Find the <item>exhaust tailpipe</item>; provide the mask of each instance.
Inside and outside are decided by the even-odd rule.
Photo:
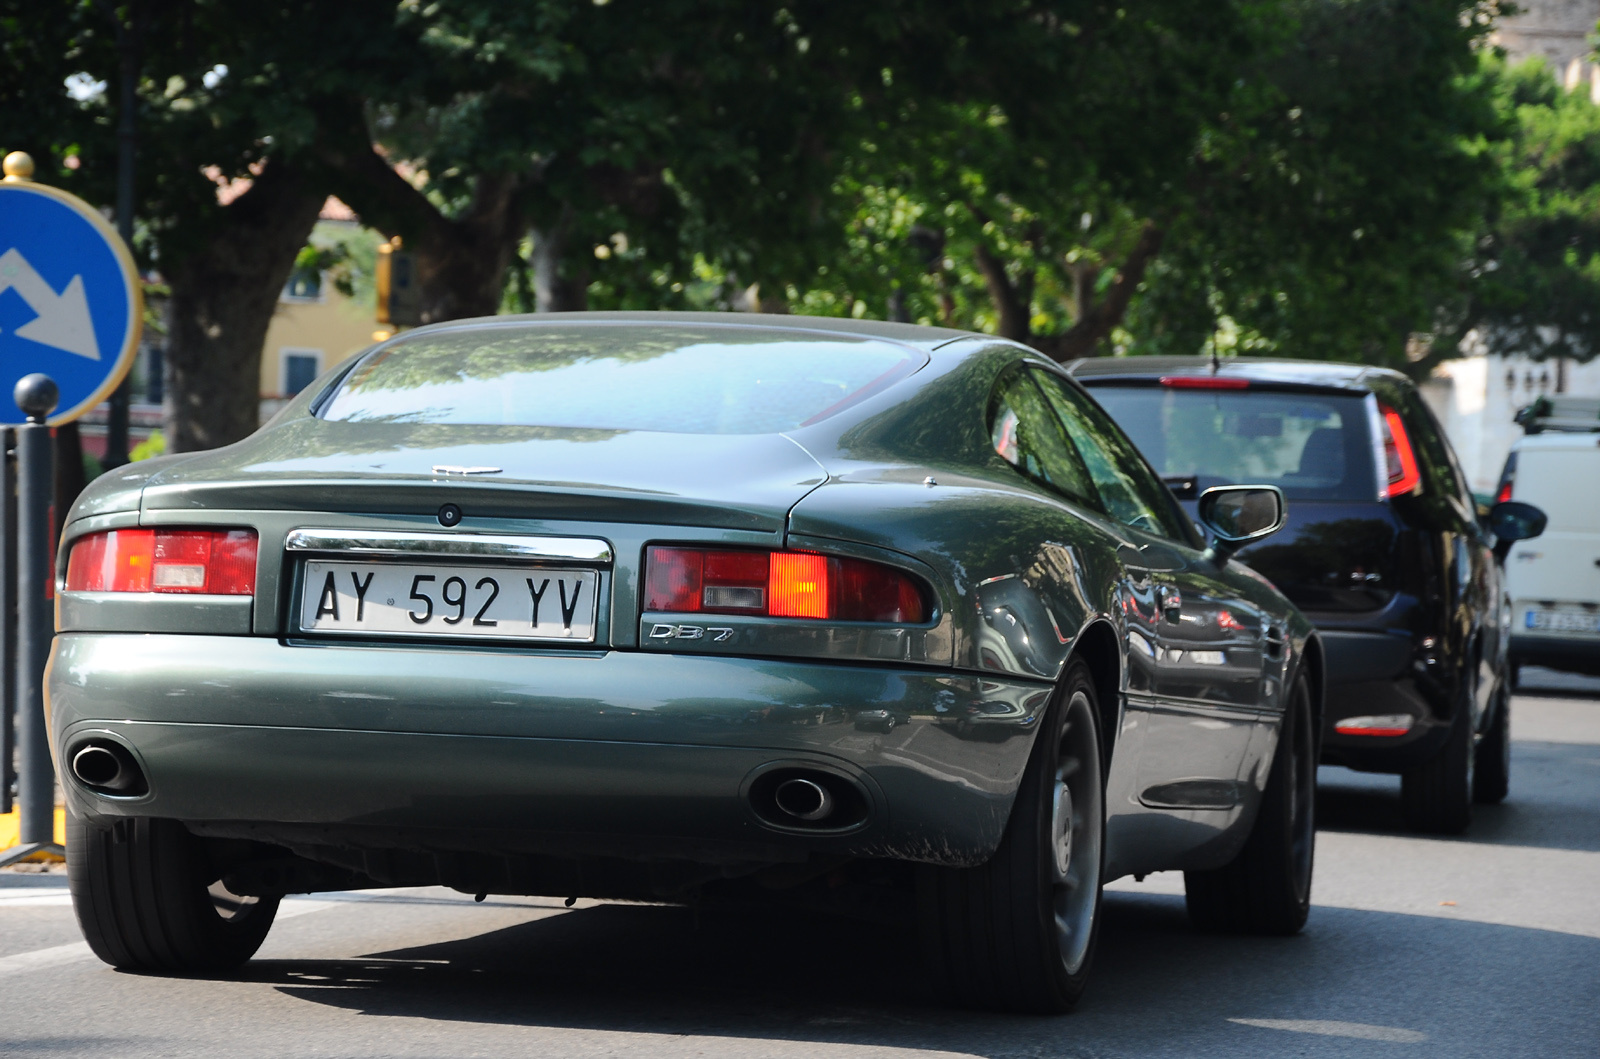
[[[85,785],[94,789],[118,793],[132,792],[144,786],[143,777],[138,767],[126,749],[113,743],[95,742],[85,745],[73,754],[70,766],[74,776]]]
[[[795,777],[785,780],[778,785],[773,793],[774,801],[779,810],[791,817],[802,821],[813,822],[825,819],[834,811],[834,800],[827,788],[809,779]]]

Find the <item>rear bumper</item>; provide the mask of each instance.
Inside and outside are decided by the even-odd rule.
[[[1514,632],[1510,639],[1509,653],[1512,663],[1538,665],[1560,670],[1600,676],[1600,640],[1590,637],[1519,633]]]
[[[1438,753],[1448,735],[1449,719],[1413,672],[1414,647],[1410,635],[1325,629],[1320,632],[1326,654],[1327,672],[1322,761],[1364,771],[1398,772],[1425,762]],[[1404,736],[1341,735],[1334,726],[1347,717],[1400,714],[1413,717],[1413,728]]]
[[[126,816],[172,817],[203,833],[257,838],[297,848],[478,852],[728,864],[797,861],[821,852],[967,865],[987,859],[999,843],[1050,687],[939,671],[610,651],[566,653],[324,644],[296,645],[261,637],[63,633],[56,641],[48,682],[50,729],[57,760],[90,737],[117,741],[130,751],[148,779],[148,793],[132,798],[99,794],[64,773],[63,784],[71,811],[95,823]],[[852,828],[828,832],[773,827],[758,817],[746,797],[753,777],[780,765],[822,769],[854,783],[868,801],[867,818]],[[979,738],[938,722],[980,702],[991,721]],[[854,719],[887,710],[902,721],[887,733],[862,729]]]

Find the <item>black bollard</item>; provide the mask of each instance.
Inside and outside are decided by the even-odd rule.
[[[0,814],[13,812],[15,792],[15,671],[15,526],[16,484],[14,466],[14,431],[8,426],[0,428],[0,673],[4,674],[0,681]]]
[[[60,399],[57,385],[46,375],[35,373],[21,378],[13,392],[17,404],[29,421],[16,429],[18,500],[16,527],[16,736],[19,754],[18,785],[20,848],[51,848],[54,844],[55,779],[43,709],[43,677],[54,633],[53,607],[49,587],[55,571],[50,548],[50,506],[54,495],[53,445],[46,419]]]

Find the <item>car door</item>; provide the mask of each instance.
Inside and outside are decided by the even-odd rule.
[[[1263,646],[1268,632],[1266,616],[1230,589],[1227,577],[1202,553],[1200,539],[1164,485],[1110,418],[1068,379],[1040,367],[1033,374],[1083,460],[1104,509],[1123,529],[1125,562],[1135,583],[1147,577],[1155,605],[1153,613],[1129,614],[1130,658],[1136,636],[1147,636],[1154,650],[1149,689],[1129,685],[1129,719],[1146,726],[1138,778],[1138,799],[1153,808],[1230,809],[1242,800],[1241,774],[1263,708]]]
[[[1503,571],[1493,555],[1493,538],[1477,519],[1476,504],[1465,474],[1440,424],[1420,396],[1406,390],[1401,414],[1411,421],[1410,429],[1418,437],[1431,480],[1427,487],[1440,495],[1449,553],[1451,608],[1456,615],[1464,646],[1476,643],[1474,682],[1474,721],[1485,713],[1504,665],[1510,618],[1503,583]]]

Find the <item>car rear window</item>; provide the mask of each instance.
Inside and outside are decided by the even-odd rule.
[[[921,353],[889,342],[742,327],[673,327],[592,323],[585,326],[500,326],[425,333],[373,350],[343,380],[318,413],[327,420],[394,423],[516,425],[707,434],[778,433],[820,420],[908,375],[927,360]]]
[[[1198,490],[1216,485],[1242,483],[1276,485],[1291,499],[1374,500],[1376,495],[1371,434],[1362,397],[1263,390],[1214,390],[1101,384],[1091,391],[1165,479],[1195,477]]]

